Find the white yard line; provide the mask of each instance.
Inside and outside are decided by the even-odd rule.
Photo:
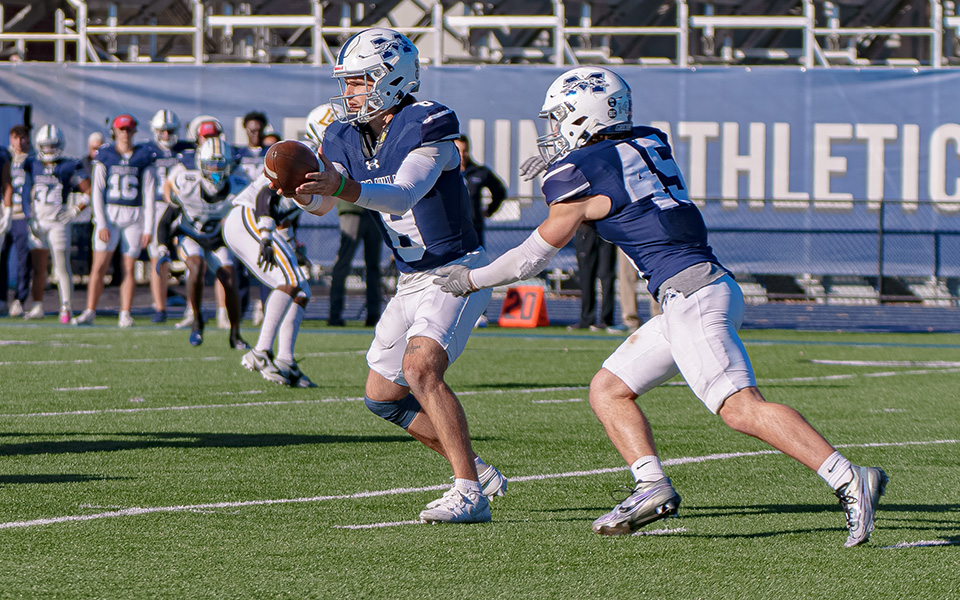
[[[945,546],[950,545],[956,545],[960,544],[960,541],[950,540],[921,540],[923,541],[907,542],[900,542],[893,545],[880,547],[883,549],[899,549],[919,547]]]
[[[363,491],[358,493],[294,498],[255,500],[152,507],[134,507],[82,515],[70,515],[0,523],[0,529],[14,529],[73,522],[161,513],[166,513],[287,504],[324,502],[334,500],[351,500],[449,489],[449,484],[410,488],[396,488],[384,490]],[[669,459],[662,461],[665,466],[698,463],[707,461],[778,454],[777,450],[725,453]],[[588,476],[629,470],[626,466],[560,473],[531,475],[509,478],[512,483],[562,478]],[[960,440],[935,440],[931,441],[885,442],[839,445],[836,447],[887,447],[941,444],[958,444]],[[361,529],[409,524],[409,521],[368,524],[351,524],[338,527],[344,528]]]
[[[83,387],[63,388],[54,388],[53,391],[60,392],[85,391],[91,391],[106,390],[110,389],[109,386],[87,386]]]

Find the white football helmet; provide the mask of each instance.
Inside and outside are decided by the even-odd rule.
[[[150,126],[153,132],[156,143],[165,149],[169,150],[177,143],[181,126],[181,122],[178,116],[173,111],[162,109],[154,114],[150,121]],[[164,131],[170,132],[166,139],[162,139],[161,134]]]
[[[231,163],[230,149],[221,137],[212,137],[205,140],[196,151],[196,162],[202,177],[201,184],[205,192],[211,195],[215,195],[223,189],[229,178]]]
[[[547,120],[547,133],[536,140],[542,158],[547,164],[551,164],[571,151],[585,145],[593,135],[632,131],[632,103],[630,87],[619,75],[604,67],[578,67],[568,71],[556,79],[548,89],[539,117]]]
[[[38,129],[35,135],[33,144],[38,156],[42,162],[48,163],[57,161],[63,154],[65,139],[61,130],[56,126],[52,124],[45,124]]]
[[[330,99],[338,121],[348,123],[366,123],[384,111],[396,105],[408,94],[418,90],[420,67],[417,48],[406,36],[392,29],[380,28],[371,28],[354,35],[341,48],[334,69],[334,76],[339,82],[342,95]],[[367,77],[367,90],[359,94],[347,96],[344,77]],[[365,96],[363,104],[357,110],[352,110],[348,103],[351,97]]]
[[[322,144],[324,133],[327,127],[337,119],[336,115],[331,104],[326,103],[318,106],[311,110],[306,117],[306,137],[318,145]]]

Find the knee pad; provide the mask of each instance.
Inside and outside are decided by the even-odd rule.
[[[388,402],[381,402],[375,401],[365,396],[365,404],[370,411],[388,421],[392,422],[406,430],[421,408],[419,403],[412,394],[408,394],[406,397],[398,401]]]

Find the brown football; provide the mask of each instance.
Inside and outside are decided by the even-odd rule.
[[[294,191],[303,183],[307,181],[306,176],[309,173],[321,172],[322,168],[317,156],[311,148],[301,142],[293,140],[287,140],[273,144],[267,151],[264,161],[264,172],[267,178],[283,191],[285,195],[293,195]]]

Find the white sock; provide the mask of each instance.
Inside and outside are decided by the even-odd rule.
[[[630,467],[636,482],[647,481],[655,481],[666,477],[660,461],[658,457],[654,455],[649,455],[638,458]]]
[[[481,493],[481,490],[479,482],[466,479],[455,478],[454,487],[458,489],[463,492],[470,492]]]
[[[279,333],[277,355],[277,359],[287,362],[292,362],[294,359],[294,349],[297,337],[304,314],[304,308],[298,304],[295,303],[290,306],[281,323]]]
[[[264,308],[264,315],[258,340],[255,349],[261,352],[272,351],[273,343],[282,319],[293,299],[290,295],[279,290],[273,290],[268,296]]]
[[[829,486],[835,491],[853,479],[852,465],[849,460],[842,456],[838,451],[834,451],[823,463],[817,470],[817,474],[826,481]]]

